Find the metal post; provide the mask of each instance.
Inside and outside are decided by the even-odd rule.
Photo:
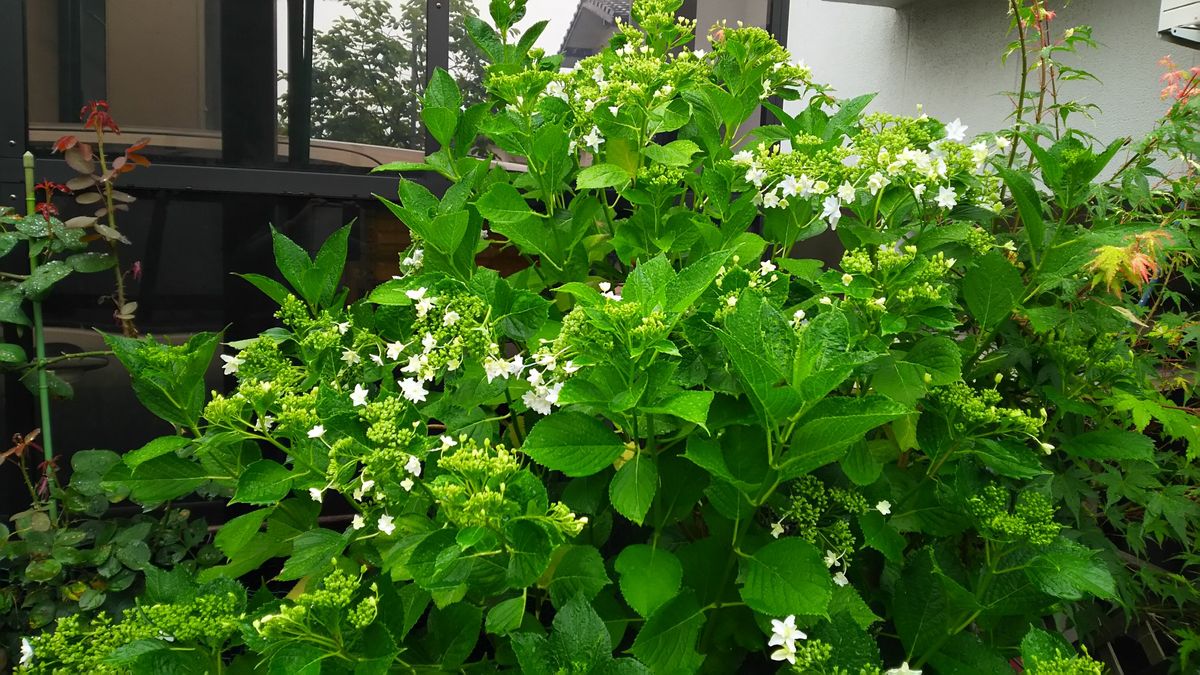
[[[449,0],[426,0],[426,38],[425,53],[426,57],[424,82],[428,83],[429,79],[437,68],[449,70]],[[426,130],[425,143],[425,153],[429,154],[436,151],[439,147],[435,139]]]

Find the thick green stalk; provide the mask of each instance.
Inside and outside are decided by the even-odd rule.
[[[42,303],[38,300],[32,300],[37,377],[40,412],[42,446],[44,453],[44,469],[50,493],[48,500],[49,513],[52,521],[57,520],[57,506],[55,492],[55,479],[52,462],[54,457],[53,448],[47,377],[45,369],[46,358],[44,325],[42,313]],[[36,215],[36,200],[34,182],[34,155],[30,152],[26,152],[23,157],[27,216]],[[35,273],[38,264],[36,255],[31,246],[29,257],[31,277]]]

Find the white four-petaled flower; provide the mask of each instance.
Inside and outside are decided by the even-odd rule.
[[[795,645],[797,640],[806,640],[808,635],[797,629],[795,622],[795,615],[790,615],[783,620],[772,620],[772,635],[767,645],[771,647],[779,647],[771,655],[771,659],[777,661],[787,661],[794,664],[796,660],[796,650]]]
[[[590,132],[583,137],[584,145],[590,149],[593,154],[599,153],[600,147],[605,141],[598,128],[595,125]]]
[[[352,404],[355,407],[366,405],[369,392],[362,384],[356,384],[354,389],[350,396]]]
[[[410,377],[397,381],[401,389],[401,393],[403,397],[413,403],[424,402],[429,392],[419,380]]]
[[[844,572],[843,571],[839,571],[833,575],[833,581],[838,587],[843,587],[849,584],[849,582]]]
[[[377,525],[380,531],[389,536],[395,531],[394,518],[389,515],[385,514],[380,516]]]
[[[837,196],[831,196],[826,197],[822,205],[823,207],[822,218],[827,220],[831,228],[836,230],[837,224],[841,217],[841,203]]]
[[[922,671],[918,669],[912,669],[909,665],[907,661],[904,661],[900,667],[890,669],[885,671],[885,675],[922,675]]]
[[[945,140],[960,142],[964,141],[968,126],[962,124],[961,119],[957,118],[945,127],[946,135]]]
[[[235,356],[221,354],[221,359],[225,362],[223,366],[223,375],[232,375],[237,373],[239,367],[245,363],[244,359],[239,358]]]
[[[875,509],[881,514],[885,516],[890,515],[892,504],[887,500],[882,500],[876,504]]]
[[[414,476],[420,477],[422,469],[420,461],[415,455],[410,455],[404,467],[406,471]]]
[[[20,651],[20,658],[19,665],[26,667],[31,666],[34,656],[34,652],[32,644],[28,638],[23,637],[21,640]]]
[[[313,439],[322,438],[324,435],[326,430],[322,425],[318,424],[311,428],[308,432],[308,438]]]
[[[940,187],[936,202],[940,208],[951,209],[957,205],[957,194],[955,188],[947,186]]]

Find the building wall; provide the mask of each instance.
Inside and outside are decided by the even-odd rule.
[[[973,134],[1002,128],[1013,104],[1003,93],[1017,89],[1019,64],[1015,56],[1005,65],[1000,60],[1009,41],[1006,3],[999,0],[918,0],[906,7],[897,9],[815,0],[792,0],[788,40],[792,54],[813,66],[815,77],[836,87],[840,96],[879,92],[872,109],[903,114],[914,113],[920,103],[929,114],[947,120],[960,117]],[[1159,98],[1161,69],[1156,62],[1164,55],[1172,54],[1181,66],[1200,65],[1200,51],[1165,42],[1157,37],[1159,3],[1155,0],[1077,0],[1062,8],[1062,0],[1051,0],[1051,7],[1058,10],[1057,30],[1082,24],[1092,25],[1099,47],[1065,59],[1095,74],[1102,82],[1065,82],[1061,96],[1101,106],[1095,122],[1082,119],[1072,123],[1106,141],[1129,135],[1138,136],[1147,132],[1168,105]]]

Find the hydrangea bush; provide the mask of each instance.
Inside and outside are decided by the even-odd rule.
[[[762,29],[721,24],[711,29],[712,52],[691,48],[695,23],[675,16],[680,0],[638,0],[606,50],[567,71],[532,45],[545,23],[517,34],[523,1],[492,0],[492,25],[472,21],[469,32],[489,59],[486,102],[467,107],[448,73],[432,74],[421,117],[440,146],[424,164],[385,165],[380,171],[435,171],[452,184],[442,197],[403,177],[389,208],[414,235],[397,276],[351,304],[339,286],[350,229],[338,230],[314,256],[275,232],[275,257],[284,282],[244,275],[279,304],[279,326],[220,354],[237,387],[205,395],[201,375],[222,338],[206,333],[181,346],[110,335],[109,344],[131,371],[139,400],[179,431],[124,455],[102,481],[111,494],[153,509],[195,491],[237,506],[214,540],[226,560],[197,577],[150,568],[140,605],[117,618],[69,619],[29,643],[23,672],[562,673],[804,672],[833,674],[986,673],[1102,673],[1083,646],[1106,614],[1175,604],[1182,637],[1196,621],[1187,570],[1152,562],[1147,543],[1168,541],[1190,562],[1198,517],[1192,460],[1200,450],[1188,365],[1197,333],[1178,286],[1194,243],[1195,172],[1148,187],[1162,152],[1195,158],[1195,102],[1182,102],[1114,174],[1123,141],[1102,148],[1083,134],[1036,124],[973,138],[964,122],[864,112],[872,98],[837,99]],[[509,277],[474,264],[477,252],[506,246],[528,263]],[[806,256],[809,241],[831,230],[846,250],[837,266]],[[523,159],[526,171],[503,170],[477,149]],[[761,105],[779,124],[750,127]],[[798,102],[795,116],[770,103],[777,98]]]

